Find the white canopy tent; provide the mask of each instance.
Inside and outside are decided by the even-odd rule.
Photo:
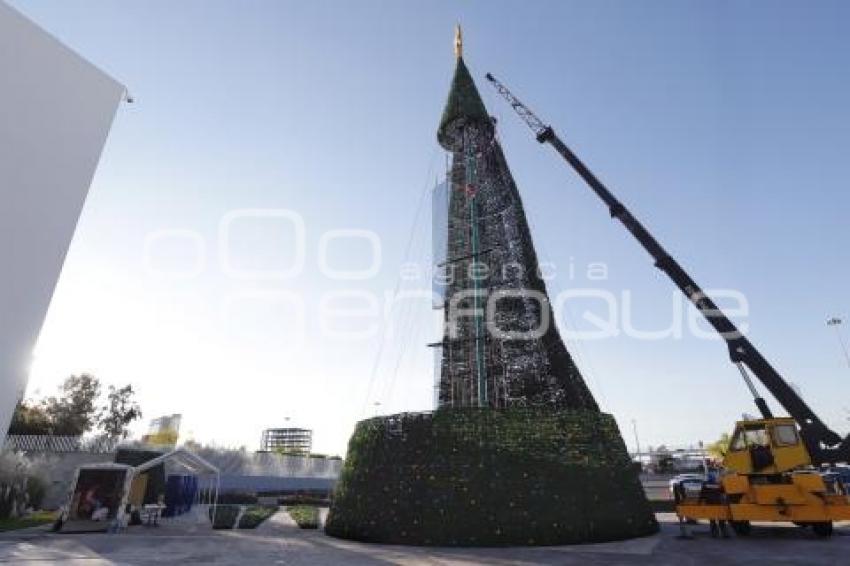
[[[214,525],[220,486],[220,472],[218,468],[201,457],[183,448],[178,448],[133,468],[133,476],[137,476],[148,471],[161,464],[172,462],[184,467],[199,478],[199,486],[196,503],[205,510],[212,506],[211,520]],[[200,480],[203,478],[208,480],[204,490]],[[206,502],[204,503],[203,493],[206,493]]]
[[[70,532],[86,532],[94,530],[107,530],[109,526],[105,520],[97,519],[87,520],[76,516],[75,494],[78,498],[82,492],[78,483],[82,475],[89,473],[107,473],[117,474],[115,487],[119,491],[112,518],[115,528],[120,529],[126,526],[128,501],[135,479],[161,465],[172,463],[180,466],[188,470],[199,479],[198,488],[193,507],[198,522],[214,524],[220,487],[220,473],[218,468],[199,456],[181,448],[161,455],[134,467],[129,465],[110,462],[84,465],[77,468],[69,490],[68,499],[59,520],[60,528]],[[200,481],[206,479],[205,484]]]

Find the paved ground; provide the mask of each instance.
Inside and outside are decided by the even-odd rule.
[[[749,538],[710,539],[707,526],[696,527],[694,540],[679,540],[672,515],[660,515],[663,527],[660,535],[617,543],[556,547],[477,549],[428,548],[359,544],[327,537],[320,532],[297,529],[284,513],[279,512],[257,530],[219,531],[170,527],[152,528],[137,527],[125,534],[57,535],[38,530],[0,535],[0,562],[29,565],[64,564],[95,566],[114,564],[144,565],[183,564],[281,564],[293,566],[419,564],[469,565],[474,564],[583,564],[613,565],[618,564],[850,564],[850,524],[839,528],[831,539],[817,539],[811,533],[792,527],[755,528]]]

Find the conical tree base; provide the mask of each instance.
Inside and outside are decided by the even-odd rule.
[[[441,409],[433,413],[408,413],[360,421],[350,441],[347,457],[325,528],[329,535],[363,541],[397,544],[463,546],[554,545],[618,540],[654,534],[658,528],[613,417],[593,411],[534,408],[488,409]]]

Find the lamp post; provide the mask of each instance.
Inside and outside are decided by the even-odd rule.
[[[636,421],[636,418],[631,420],[633,426],[633,430],[636,444],[636,458],[638,462],[642,465],[641,456],[640,446]]]
[[[831,317],[826,322],[827,326],[835,328],[836,335],[843,353],[846,362],[849,368],[850,366],[850,352],[844,340],[843,336],[841,332],[840,327],[843,323],[843,319],[836,317]]]

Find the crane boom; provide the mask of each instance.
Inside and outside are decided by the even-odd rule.
[[[669,277],[727,343],[731,361],[737,365],[754,397],[755,403],[764,418],[773,418],[766,401],[759,396],[749,379],[745,367],[751,371],[798,424],[814,464],[845,462],[850,460],[850,436],[842,440],[841,436],[827,427],[811,409],[713,301],[656,239],[608,189],[556,134],[552,128],[541,120],[506,87],[488,72],[486,78],[505,99],[534,133],[538,142],[550,144],[569,164],[607,206],[612,217],[620,221],[651,256],[655,265]]]

